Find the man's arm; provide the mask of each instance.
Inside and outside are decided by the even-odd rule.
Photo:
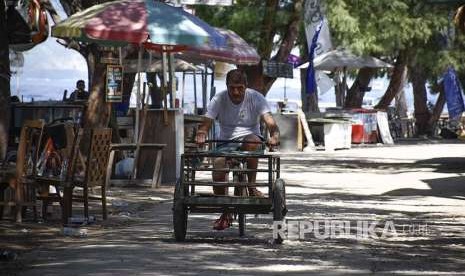
[[[271,113],[264,113],[266,114],[262,115],[262,119],[264,122],[270,134],[270,138],[268,142],[270,146],[277,146],[279,143],[279,129],[276,123],[276,122],[272,116]]]
[[[209,130],[212,124],[213,120],[205,116],[202,122],[197,131],[196,138],[196,143],[200,144],[204,144],[208,135]]]

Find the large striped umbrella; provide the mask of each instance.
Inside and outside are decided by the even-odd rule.
[[[184,51],[181,54],[184,58],[195,61],[214,60],[239,65],[253,65],[260,62],[260,57],[255,48],[248,43],[233,31],[219,28],[214,28],[226,38],[226,44],[220,45],[205,44],[198,46],[190,46]]]
[[[186,12],[181,8],[175,7],[153,0],[119,0],[93,6],[74,15],[59,23],[52,28],[52,36],[73,39],[86,42],[94,42],[116,46],[131,43],[147,43],[159,45],[198,45],[209,44],[215,46],[225,45],[225,38],[211,26],[193,15]]]

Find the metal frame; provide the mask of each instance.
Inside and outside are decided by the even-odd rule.
[[[249,214],[266,214],[272,211],[273,204],[273,184],[280,176],[280,157],[276,155],[240,151],[242,152],[235,152],[224,153],[214,152],[204,152],[186,153],[181,156],[181,175],[180,184],[183,191],[183,202],[189,212],[194,213],[216,213],[225,212]],[[218,171],[238,173],[246,173],[254,171],[258,173],[268,173],[267,181],[251,183],[238,181],[226,182],[219,182],[196,180],[195,175],[195,171]],[[257,197],[228,195],[200,194],[195,191],[195,186],[210,186],[243,187],[268,187],[268,196],[264,197]],[[234,159],[244,163],[245,159],[252,158],[256,158],[260,161],[266,162],[266,169],[260,166],[256,169],[240,168],[235,167],[222,169],[215,169],[210,163],[208,167],[200,166],[204,164],[195,164],[202,158],[217,158],[222,157],[229,159]]]

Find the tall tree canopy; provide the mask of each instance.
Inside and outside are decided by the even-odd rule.
[[[237,0],[233,6],[225,7],[218,7],[200,6],[196,7],[196,15],[213,25],[230,29],[236,32],[251,44],[257,47],[259,53],[262,58],[266,60],[273,59],[279,62],[285,62],[294,46],[299,34],[299,30],[301,27],[304,0],[287,1],[283,0],[249,1],[245,0]],[[248,66],[243,68],[249,75],[249,86],[261,92],[266,95],[276,78],[271,78],[263,75],[261,65],[256,66]]]
[[[373,55],[392,62],[395,66],[389,76],[391,80],[389,87],[377,106],[386,109],[398,92],[402,90],[403,76],[408,76],[413,85],[415,104],[415,115],[419,132],[427,134],[431,132],[431,124],[429,111],[426,104],[426,85],[427,81],[434,83],[443,73],[447,66],[453,66],[460,72],[464,71],[462,59],[464,52],[462,35],[454,36],[453,27],[451,17],[456,10],[455,6],[448,5],[444,6],[427,4],[423,1],[415,0],[370,1],[348,0],[327,0],[327,12],[334,45],[348,48],[359,54]],[[376,73],[368,70],[359,70],[355,84],[349,91],[346,100],[346,107],[360,107],[364,93],[358,87],[367,87],[369,79]],[[365,79],[364,85],[358,85],[361,79]],[[436,108],[437,112],[441,112],[443,108]],[[382,74],[388,71],[377,71]]]

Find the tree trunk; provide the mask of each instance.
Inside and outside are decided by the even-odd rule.
[[[109,122],[111,109],[111,104],[105,102],[105,87],[106,65],[99,62],[97,62],[100,58],[101,53],[97,45],[89,45],[90,53],[88,63],[90,67],[92,67],[91,86],[87,109],[85,115],[84,126],[87,128],[103,127],[107,127]]]
[[[308,95],[306,91],[306,80],[307,68],[303,68],[300,70],[301,88],[302,110],[306,113],[310,112],[311,113],[319,113],[318,98],[318,91],[314,91],[316,92],[309,95]]]
[[[444,108],[444,107],[446,100],[443,85],[441,85],[440,88],[438,98],[433,109],[433,111],[428,123],[429,127],[430,128],[433,135],[435,135],[436,124],[440,117]]]
[[[290,17],[286,33],[282,40],[278,51],[273,60],[279,62],[286,62],[289,55],[294,45],[299,32],[303,10],[303,0],[294,0],[294,9]],[[266,95],[276,79],[271,77],[265,76],[263,73],[262,63],[252,66],[240,66],[238,67],[245,71],[248,77],[248,87],[252,88],[260,92],[264,95]],[[273,34],[267,37],[268,41],[264,39],[262,44],[267,44],[272,45],[275,32]],[[267,58],[270,56],[265,53],[260,52],[260,56]],[[262,30],[267,27],[266,26],[262,28]],[[265,21],[261,24],[265,24]]]
[[[429,124],[430,117],[431,115],[428,109],[427,104],[426,78],[426,77],[422,67],[421,69],[418,65],[414,65],[410,70],[412,79],[413,92],[414,96],[414,111],[416,131],[416,135],[431,135],[431,130]]]
[[[396,114],[399,118],[407,118],[408,116],[407,114],[408,108],[405,95],[405,91],[403,90],[401,90],[396,96],[395,98]]]
[[[158,74],[154,72],[151,73],[147,73],[147,79],[152,83],[149,87],[149,93],[151,100],[151,107],[154,108],[162,108],[163,99],[162,95],[162,91],[161,87],[163,82],[161,79],[159,84],[157,77]]]
[[[396,61],[389,85],[385,93],[379,102],[375,107],[379,109],[387,109],[390,104],[395,97],[395,95],[401,91],[403,84],[403,77],[406,75],[408,58],[407,50],[402,50],[399,54]]]
[[[403,73],[400,85],[400,89],[398,93],[397,93],[395,97],[396,115],[400,118],[407,118],[408,116],[407,111],[408,113],[408,106],[406,100],[404,87],[407,80],[407,68]]]
[[[344,87],[344,84],[341,78],[341,72],[340,70],[336,70],[335,75],[335,93],[336,106],[338,107],[342,107],[344,106],[344,102],[345,96],[346,87]]]
[[[356,78],[352,86],[347,93],[344,106],[347,108],[360,108],[363,103],[363,98],[370,82],[375,73],[375,68],[369,68],[365,67],[360,69]]]
[[[5,158],[7,152],[9,131],[10,113],[10,71],[9,48],[6,19],[5,8],[5,1],[0,0],[0,65],[0,109],[2,112],[2,116],[0,116],[0,162]]]

